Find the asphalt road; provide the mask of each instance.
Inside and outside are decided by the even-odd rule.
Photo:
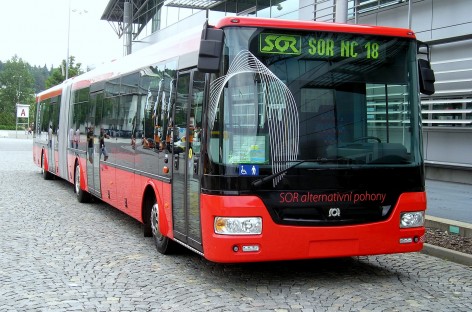
[[[150,238],[143,238],[139,223],[115,209],[103,203],[80,204],[75,199],[72,186],[63,180],[43,181],[39,168],[32,163],[32,141],[25,139],[0,138],[0,271],[0,311],[268,311],[472,311],[472,268],[419,253],[304,261],[227,265],[212,263],[189,251],[169,256],[158,255]]]
[[[427,180],[426,183],[427,198],[428,202],[427,215],[468,223],[472,225],[472,185],[466,184]]]

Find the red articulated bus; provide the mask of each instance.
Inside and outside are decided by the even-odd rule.
[[[241,17],[226,17],[213,26],[205,25],[197,30],[187,30],[110,64],[73,78],[39,94],[34,144],[34,162],[41,167],[45,180],[57,175],[73,184],[79,202],[85,202],[93,195],[143,223],[144,236],[153,236],[158,252],[167,254],[180,244],[215,262],[229,263],[286,260],[412,252],[422,250],[425,233],[424,222],[426,202],[419,93],[434,94],[434,74],[430,67],[428,47],[418,41],[410,29]]]

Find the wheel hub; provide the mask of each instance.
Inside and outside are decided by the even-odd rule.
[[[151,225],[152,233],[154,237],[159,238],[162,236],[159,230],[159,211],[157,203],[156,203],[152,206],[151,215]]]
[[[79,166],[76,167],[75,178],[75,190],[77,194],[79,194],[80,188],[80,173]]]

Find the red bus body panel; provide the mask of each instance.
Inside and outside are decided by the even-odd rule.
[[[41,167],[41,158],[42,150],[43,150],[41,146],[37,144],[34,144],[33,147],[33,160],[34,164],[35,164],[39,167]]]
[[[36,98],[36,103],[43,101],[43,100],[57,96],[62,95],[62,85],[58,85],[58,86],[53,87],[38,94]]]
[[[331,32],[350,33],[387,36],[402,37],[416,39],[415,35],[412,30],[403,28],[395,28],[380,26],[346,24],[322,22],[307,21],[276,19],[243,17],[237,16],[239,17],[226,17],[221,19],[215,26],[216,28],[233,27],[256,27],[291,30],[306,30]]]
[[[67,181],[71,182],[69,183],[74,183],[75,165],[75,161],[77,158],[77,156],[76,155],[72,153],[68,153],[67,156],[67,162],[68,174]]]
[[[423,247],[425,227],[405,229],[400,229],[400,212],[426,210],[426,195],[423,191],[416,193],[405,193],[401,195],[395,208],[390,217],[386,221],[359,225],[324,227],[298,226],[279,225],[274,223],[262,201],[257,196],[219,196],[201,195],[202,228],[204,252],[205,258],[217,262],[243,262],[289,260],[316,258],[343,257],[420,251]],[[263,218],[262,235],[248,235],[232,236],[215,234],[213,228],[213,221],[215,216],[258,216]],[[242,252],[242,245],[259,245],[260,250],[256,252]],[[411,238],[416,237],[420,240],[416,243],[399,244],[400,238]],[[239,252],[233,252],[233,246],[238,246]]]

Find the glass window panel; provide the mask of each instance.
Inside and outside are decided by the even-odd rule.
[[[414,144],[419,144],[419,127],[416,82],[411,84],[416,68],[416,49],[413,41],[407,39],[322,32],[289,32],[259,29],[227,29],[227,61],[224,70],[231,70],[226,81],[220,88],[219,103],[209,105],[214,111],[210,113],[210,154],[213,161],[226,165],[249,164],[271,164],[283,159],[344,159],[360,165],[399,164],[411,164],[419,159],[419,155],[410,155],[410,151],[418,151]],[[249,71],[244,65],[237,69],[233,64],[258,63]]]

